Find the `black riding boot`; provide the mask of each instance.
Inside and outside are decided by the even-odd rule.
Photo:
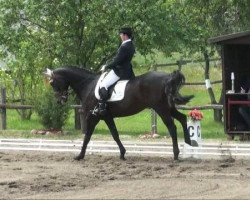
[[[98,101],[98,105],[95,108],[92,113],[95,115],[99,115],[104,116],[107,112],[107,103],[106,103],[109,97],[108,93],[108,89],[107,91],[104,87],[99,90],[100,96],[101,99]]]

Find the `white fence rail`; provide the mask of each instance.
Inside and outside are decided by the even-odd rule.
[[[239,144],[231,143],[202,143],[202,146],[198,147],[191,147],[183,143],[179,143],[180,152],[180,156],[183,157],[211,158],[222,158],[229,157],[246,158],[250,159],[250,144],[244,143]],[[63,152],[73,152],[78,153],[82,145],[82,141],[76,140],[72,141],[68,140],[56,140],[34,139],[0,139],[0,150],[33,151],[40,151]],[[150,155],[167,156],[173,156],[172,143],[162,142],[143,142],[125,141],[123,143],[126,149],[128,154]],[[119,154],[119,149],[115,142],[111,141],[91,141],[88,146],[87,153],[97,153],[110,154],[112,153]]]

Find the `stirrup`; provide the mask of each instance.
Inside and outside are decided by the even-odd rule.
[[[95,106],[93,110],[90,110],[91,114],[97,116],[99,113],[98,105],[96,106]]]
[[[99,105],[95,106],[93,110],[90,110],[91,114],[97,116],[99,115],[102,116],[106,115],[107,111],[107,107],[106,104],[104,108],[100,108],[102,107],[98,104]]]
[[[102,116],[106,115],[107,111],[107,106],[106,102],[103,102],[99,104],[99,106],[98,110],[100,115]]]

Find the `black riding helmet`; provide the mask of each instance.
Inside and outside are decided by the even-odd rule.
[[[132,31],[133,33],[132,28],[128,27],[124,27],[119,30],[119,34],[124,33],[122,34],[126,34],[129,38],[132,38]]]

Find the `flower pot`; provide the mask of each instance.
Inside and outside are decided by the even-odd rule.
[[[200,146],[201,144],[201,124],[199,120],[191,120],[187,122],[187,126],[189,134],[190,134],[191,144],[193,146]]]

